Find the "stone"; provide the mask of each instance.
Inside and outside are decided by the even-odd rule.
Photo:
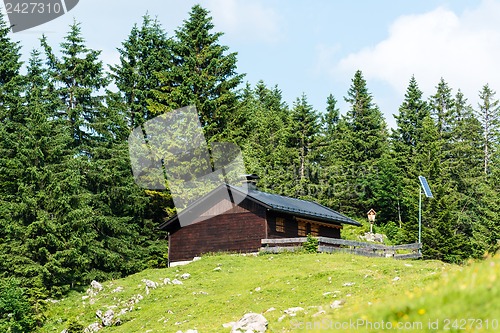
[[[182,285],[183,283],[183,282],[177,279],[174,279],[172,282],[172,284],[177,285]]]
[[[295,316],[297,312],[305,311],[304,310],[304,308],[300,307],[293,307],[291,308],[290,308],[286,310],[284,310],[284,314],[285,313],[291,316]]]
[[[146,284],[146,287],[153,289],[155,289],[158,285],[159,284],[155,282],[147,279],[142,279],[144,280],[140,280]]]
[[[181,279],[185,279],[183,280],[188,279],[192,276],[188,273],[185,273],[181,275]]]
[[[214,271],[221,271],[221,268],[219,267],[217,267],[212,270]]]
[[[263,315],[255,313],[246,313],[240,320],[234,324],[232,328],[231,333],[246,333],[250,332],[255,333],[263,333],[267,330],[268,322],[266,318]]]
[[[170,278],[165,278],[163,281],[163,283],[164,285],[171,284],[173,283],[171,282]]]
[[[352,286],[356,284],[353,282],[347,282],[342,285],[345,287]]]
[[[102,291],[103,289],[103,285],[98,282],[94,280],[91,283],[91,288],[98,291]]]
[[[113,290],[112,289],[112,293],[122,292],[123,291],[123,287],[120,286],[118,287]]]
[[[397,276],[393,279],[391,280],[393,281],[399,281],[400,279],[401,278]]]
[[[342,307],[345,302],[346,301],[340,300],[336,300],[330,304],[330,307],[333,309],[337,309],[341,307]]]
[[[102,329],[102,325],[96,322],[91,324],[84,329],[83,333],[93,333],[97,332]]]

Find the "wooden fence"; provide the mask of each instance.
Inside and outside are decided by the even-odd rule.
[[[390,246],[374,243],[354,241],[323,237],[317,237],[318,243],[318,252],[328,252],[326,253],[341,252],[350,253],[372,257],[389,257],[397,259],[412,259],[421,258],[422,256],[418,249],[422,249],[420,243],[407,244]],[[285,251],[295,251],[303,248],[301,245],[307,241],[307,237],[300,237],[296,238],[261,239],[262,246],[261,251],[265,252],[274,253]],[[402,251],[407,253],[398,253],[398,251]]]

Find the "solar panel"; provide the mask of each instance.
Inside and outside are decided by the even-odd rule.
[[[419,178],[420,182],[426,196],[426,197],[431,198],[433,198],[433,196],[427,181],[425,177],[421,176],[417,177]]]

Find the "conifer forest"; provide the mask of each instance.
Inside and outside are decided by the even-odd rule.
[[[43,323],[43,299],[60,297],[73,289],[82,288],[92,281],[119,278],[149,268],[166,266],[167,236],[156,227],[175,213],[170,191],[146,190],[135,184],[131,169],[127,139],[132,130],[159,115],[188,105],[195,105],[208,142],[231,142],[241,147],[247,172],[259,175],[258,187],[264,191],[315,201],[360,221],[366,221],[366,212],[372,208],[377,212],[376,228],[396,244],[417,242],[418,233],[419,175],[426,176],[435,198],[422,200],[422,238],[424,258],[456,263],[496,252],[500,243],[500,104],[494,88],[485,83],[478,92],[480,103],[472,106],[458,87],[450,87],[445,78],[437,82],[430,98],[424,99],[416,77],[409,77],[406,92],[397,112],[395,128],[389,128],[361,71],[353,73],[348,91],[336,92],[324,97],[324,109],[315,110],[304,93],[290,105],[284,101],[280,87],[261,81],[254,85],[245,82],[245,73],[238,73],[238,55],[219,41],[223,32],[217,31],[207,10],[196,4],[176,31],[165,31],[159,21],[148,15],[141,18],[118,48],[121,60],[115,64],[105,64],[100,59],[100,51],[88,48],[79,22],[70,26],[63,41],[41,36],[39,48],[30,52],[29,62],[21,62],[21,45],[10,38],[6,18],[0,18],[0,285],[3,293],[7,293],[25,316],[16,319],[21,332]],[[0,331],[9,319],[2,315],[12,312],[0,303],[1,313]],[[338,101],[344,99],[349,108],[340,110]]]

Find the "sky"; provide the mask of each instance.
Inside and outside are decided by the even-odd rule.
[[[65,15],[43,25],[21,32],[11,34],[11,38],[21,42],[25,61],[33,48],[39,48],[39,39],[44,33],[53,48],[57,48],[74,20],[81,23],[82,32],[89,48],[102,51],[101,58],[105,64],[115,64],[119,58],[117,50],[129,34],[134,24],[141,24],[143,15],[147,13],[158,19],[170,37],[189,15],[190,8],[197,3],[210,10],[216,32],[224,32],[219,42],[238,54],[238,73],[246,73],[244,81],[253,84],[262,79],[268,86],[277,85],[282,91],[284,100],[290,105],[304,93],[317,112],[325,112],[327,95],[333,94],[343,114],[349,109],[344,100],[356,70],[362,70],[375,102],[383,113],[389,126],[395,127],[394,115],[402,101],[410,78],[414,75],[426,99],[433,93],[441,77],[446,80],[455,93],[460,88],[472,106],[477,107],[479,91],[487,82],[494,91],[500,90],[500,0],[420,0],[416,1],[378,0],[339,1],[331,0],[302,1],[296,0],[145,0],[141,1],[107,0],[80,0],[79,4]],[[5,15],[5,8],[0,4],[0,9]]]

